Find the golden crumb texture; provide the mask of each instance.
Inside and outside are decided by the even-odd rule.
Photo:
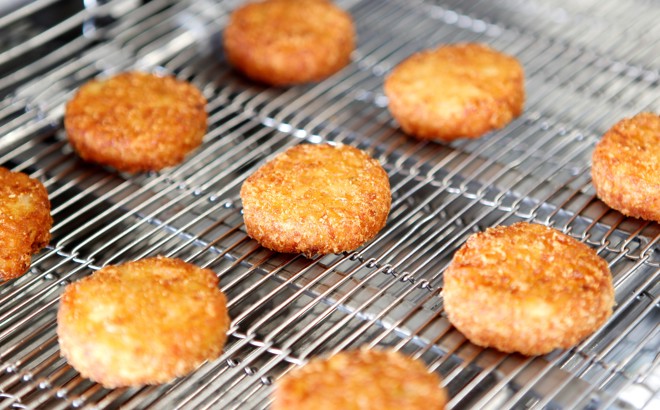
[[[127,72],[107,79],[91,81],[82,86],[66,106],[64,122],[70,144],[84,160],[112,167],[125,172],[155,171],[181,163],[186,155],[201,144],[207,128],[206,99],[196,87],[189,83],[170,76],[161,77],[153,74],[138,72]]]
[[[216,359],[222,352],[230,322],[227,310],[225,295],[218,289],[218,279],[211,270],[203,269],[178,259],[155,257],[103,268],[91,275],[67,286],[62,296],[57,317],[57,332],[62,356],[82,375],[108,388],[159,384],[187,374],[206,360]]]
[[[355,47],[355,29],[350,15],[329,1],[323,0],[269,0],[247,4],[235,10],[231,15],[223,36],[225,53],[230,63],[250,78],[271,85],[288,85],[319,81],[335,73],[350,62],[350,56]]]
[[[263,246],[274,251],[288,253],[302,253],[310,257],[317,254],[337,253],[354,250],[375,236],[385,225],[391,204],[391,195],[388,175],[378,162],[363,151],[347,145],[311,144],[302,144],[289,149],[261,167],[244,182],[241,189],[244,219],[248,235],[256,240]]]
[[[13,172],[0,166],[0,280],[4,281],[22,276],[28,269],[31,262],[31,255],[37,253],[50,242],[50,232],[53,222],[50,212],[51,206],[46,189],[41,182],[21,172]]]
[[[451,323],[473,343],[485,347],[493,347],[504,352],[517,352],[527,355],[541,355],[558,348],[570,348],[594,332],[611,316],[614,303],[614,290],[608,264],[588,246],[554,229],[542,225],[522,222],[507,226],[499,226],[470,236],[465,244],[457,251],[445,272],[443,294],[446,313]]]
[[[272,410],[337,410],[440,410],[445,408],[447,397],[445,390],[440,386],[441,380],[437,374],[429,372],[423,363],[391,350],[370,350],[362,349],[342,352],[329,358],[316,358],[299,368],[294,369],[276,382]]]
[[[620,121],[611,128],[597,144],[592,156],[592,181],[599,198],[609,206],[627,216],[660,222],[660,115],[648,111]]]
[[[502,128],[522,113],[525,99],[523,66],[515,58],[478,43],[464,43],[442,46],[436,49],[415,53],[398,65],[384,81],[384,91],[388,98],[388,107],[393,117],[397,120],[404,132],[421,139],[448,141],[460,138],[477,138],[489,131]]]

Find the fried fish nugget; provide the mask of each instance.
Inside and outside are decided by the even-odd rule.
[[[647,112],[638,114],[631,118],[621,120],[610,129],[597,144],[592,157],[592,167],[591,171],[593,184],[600,199],[612,208],[617,210],[625,215],[660,222],[660,115]]]
[[[346,145],[304,144],[289,149],[261,167],[243,183],[241,190],[245,225],[248,235],[267,248],[278,252],[291,253],[302,253],[310,257],[316,254],[338,253],[353,250],[374,237],[385,225],[391,204],[391,193],[387,174],[377,161],[361,150]]]
[[[273,410],[295,410],[300,409],[333,410],[337,409],[348,410],[439,410],[445,407],[447,400],[447,395],[444,389],[440,387],[440,377],[434,373],[430,373],[422,363],[394,351],[361,349],[343,352],[329,358],[317,358],[287,374],[276,382],[273,405]]]
[[[181,163],[186,155],[201,144],[207,127],[206,100],[198,89],[186,82],[170,77],[160,77],[152,74],[137,72],[127,72],[105,80],[93,80],[82,86],[66,107],[64,122],[70,144],[84,160],[110,166],[121,171],[136,172],[161,169]]]
[[[204,361],[215,359],[221,354],[230,322],[227,310],[225,296],[218,288],[218,279],[212,271],[173,258],[157,257],[104,268],[85,278],[66,287],[62,296],[57,318],[57,331],[62,356],[82,375],[109,388],[164,383],[189,373]]]
[[[588,336],[604,323],[611,314],[614,302],[614,292],[608,264],[586,245],[554,229],[537,224],[517,223],[507,227],[499,226],[471,236],[457,252],[445,272],[443,293],[446,312],[451,323],[473,343],[486,347],[493,347],[504,352],[519,352],[526,355],[538,355],[547,353],[557,348],[569,348]]]
[[[350,15],[327,0],[269,0],[244,5],[233,12],[225,29],[223,38],[225,52],[230,63],[252,79],[272,85],[290,85],[322,80],[338,71],[349,63],[351,54],[355,47],[355,29]]]
[[[397,66],[385,80],[384,91],[388,98],[388,108],[405,132],[420,139],[448,141],[460,138],[477,138],[489,131],[503,127],[522,113],[525,97],[523,67],[516,59],[480,44],[468,43],[444,46],[414,54]]]
[[[37,180],[19,172],[13,172],[0,166],[0,280],[4,281],[18,277],[24,274],[30,266],[31,255],[38,252],[50,242],[50,230],[53,222],[50,212],[51,208],[46,188]]]

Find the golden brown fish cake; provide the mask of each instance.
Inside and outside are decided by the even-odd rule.
[[[252,79],[273,85],[291,85],[322,80],[338,71],[349,63],[351,54],[355,47],[355,29],[350,15],[339,8],[329,1],[321,0],[269,0],[244,5],[233,12],[224,31],[224,48],[228,59],[231,64]]]
[[[21,172],[13,172],[0,166],[0,280],[4,281],[21,276],[28,270],[31,260],[31,255],[39,252],[50,240],[50,230],[53,222],[50,212],[51,208],[46,188],[38,181]]]
[[[451,323],[473,343],[486,347],[493,347],[504,352],[519,352],[526,355],[538,355],[547,353],[557,348],[569,348],[592,333],[605,322],[612,312],[614,297],[611,275],[607,263],[586,245],[554,229],[537,224],[517,223],[507,227],[499,226],[471,236],[457,252],[444,274],[445,282],[443,292],[445,308]]]
[[[377,161],[361,150],[346,145],[312,144],[302,144],[289,149],[261,167],[245,181],[241,189],[245,225],[248,235],[267,248],[278,252],[291,253],[302,253],[310,257],[316,254],[338,253],[353,250],[374,237],[385,225],[391,204],[391,193],[387,174]]]
[[[84,160],[110,166],[122,171],[135,172],[160,169],[181,163],[186,155],[201,144],[207,127],[206,100],[198,89],[191,84],[171,77],[160,77],[152,74],[137,72],[126,72],[105,80],[93,80],[82,86],[66,107],[64,122],[70,144]]]
[[[225,295],[218,289],[218,279],[213,272],[176,259],[155,257],[115,266],[108,266],[79,281],[67,286],[62,296],[57,318],[58,326],[57,331],[62,355],[80,374],[109,388],[164,383],[189,373],[206,360],[212,360],[221,355],[230,321],[227,311]]]
[[[447,400],[447,395],[444,389],[440,387],[440,377],[434,373],[430,373],[422,363],[394,351],[362,349],[342,352],[329,358],[316,358],[303,366],[291,371],[276,382],[272,410],[295,410],[299,409],[332,410],[338,409],[347,410],[439,410],[445,407]]]
[[[638,114],[631,118],[621,120],[610,129],[597,144],[593,153],[591,171],[593,184],[600,199],[612,208],[617,210],[625,215],[660,222],[660,115],[646,112]]]
[[[516,59],[480,44],[468,43],[444,46],[433,50],[427,50],[414,54],[399,64],[385,80],[384,91],[388,98],[388,108],[405,132],[420,139],[450,141],[459,138],[477,138],[489,131],[503,127],[522,113],[525,97],[523,67]]]

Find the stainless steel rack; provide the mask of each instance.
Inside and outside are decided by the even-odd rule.
[[[650,1],[460,1],[348,0],[339,2],[355,19],[360,40],[351,64],[338,74],[320,83],[288,88],[267,88],[247,81],[229,68],[220,45],[221,31],[237,1],[189,0],[117,0],[74,2],[53,0],[32,0],[8,7],[0,22],[0,165],[40,178],[49,189],[55,223],[50,246],[34,257],[29,274],[0,286],[0,408],[267,408],[273,380],[312,357],[362,345],[392,347],[421,360],[442,376],[454,408],[638,408],[658,406],[660,381],[660,225],[627,218],[603,205],[594,195],[589,173],[591,149],[602,133],[619,119],[644,110],[660,112],[660,4]],[[103,266],[158,254],[181,258],[216,271],[228,296],[232,325],[224,355],[185,377],[161,386],[109,390],[81,377],[59,356],[54,319],[63,286]],[[586,242],[608,261],[613,274],[617,304],[613,317],[598,331],[574,348],[535,358],[504,354],[472,345],[447,322],[441,303],[442,274],[453,253],[473,231],[522,220],[548,224]],[[238,193],[242,181],[269,157],[296,143],[339,141],[367,150],[383,164],[391,179],[394,204],[386,227],[374,240],[355,252],[312,259],[269,252],[245,236]],[[84,163],[72,153],[61,125],[64,104],[79,85],[94,77],[109,75],[131,68],[169,73],[196,84],[208,98],[209,128],[203,146],[179,166],[157,173],[129,175]],[[524,114],[510,125],[479,140],[443,144],[417,141],[400,133],[388,113],[382,89],[383,76],[402,59],[419,49],[460,41],[480,41],[518,57],[525,66],[528,98]]]

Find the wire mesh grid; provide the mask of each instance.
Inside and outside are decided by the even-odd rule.
[[[619,118],[644,110],[659,111],[656,6],[643,4],[644,14],[606,2],[577,9],[565,2],[468,2],[340,1],[356,20],[359,42],[351,64],[338,74],[317,84],[281,89],[267,88],[247,81],[230,70],[218,45],[228,14],[239,2],[153,0],[149,2],[111,0],[80,9],[65,9],[55,25],[38,25],[37,14],[65,2],[36,1],[3,17],[4,28],[24,27],[31,39],[7,44],[0,53],[0,89],[5,97],[0,104],[0,164],[41,179],[49,190],[55,222],[51,245],[34,258],[29,274],[0,287],[0,408],[268,408],[273,380],[312,357],[362,345],[392,347],[421,360],[441,375],[451,398],[449,407],[538,408],[642,407],[658,400],[659,224],[626,218],[597,201],[589,177],[591,149],[603,131]],[[228,297],[232,325],[224,355],[167,385],[108,390],[81,377],[59,357],[54,319],[62,287],[106,265],[159,254],[178,257],[215,270]],[[469,234],[493,226],[522,220],[539,222],[561,230],[589,244],[608,261],[613,274],[617,304],[612,320],[578,346],[537,358],[508,355],[472,345],[448,323],[441,304],[442,271]],[[260,247],[244,233],[238,191],[244,179],[268,158],[297,143],[343,142],[366,150],[383,163],[392,184],[393,206],[387,225],[375,239],[353,253],[313,258],[273,253]],[[130,68],[174,74],[197,85],[208,98],[209,127],[203,146],[181,165],[159,173],[125,175],[81,162],[70,150],[61,123],[63,105],[82,82]],[[410,53],[439,44],[479,40],[518,57],[525,66],[528,98],[525,113],[510,125],[479,140],[440,144],[413,140],[400,133],[387,112],[381,82],[390,69]]]

